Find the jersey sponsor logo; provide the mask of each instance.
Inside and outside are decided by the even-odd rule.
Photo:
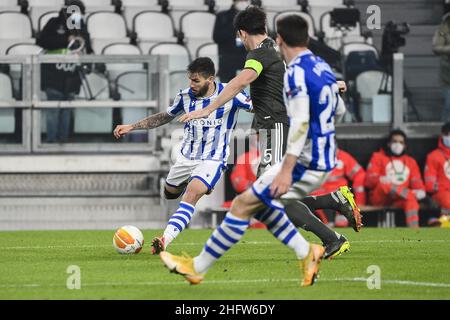
[[[395,185],[399,185],[403,184],[408,181],[410,173],[410,170],[403,161],[399,160],[394,160],[390,162],[389,162],[386,167],[386,176],[390,178],[391,183]]]
[[[204,127],[216,127],[223,124],[223,119],[194,119],[188,122],[193,126]]]

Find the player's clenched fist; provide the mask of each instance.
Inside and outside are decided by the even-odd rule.
[[[113,132],[116,139],[118,139],[133,130],[133,126],[131,125],[117,125]]]

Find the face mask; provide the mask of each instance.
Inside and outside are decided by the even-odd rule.
[[[400,143],[396,142],[394,143],[392,143],[390,149],[393,154],[398,156],[402,154],[404,150],[404,145]]]
[[[249,2],[247,1],[237,1],[234,6],[235,6],[236,10],[240,11],[244,11],[249,5]]]
[[[443,136],[443,143],[445,146],[450,148],[450,136]]]
[[[73,13],[70,17],[70,19],[76,24],[80,24],[83,19],[83,15],[81,13],[77,12]]]
[[[242,41],[238,36],[236,39],[236,47],[243,47],[244,45]]]

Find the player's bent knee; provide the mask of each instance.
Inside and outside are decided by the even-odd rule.
[[[181,194],[182,193],[174,193],[167,190],[167,188],[164,188],[164,195],[167,200],[173,200],[178,198]]]

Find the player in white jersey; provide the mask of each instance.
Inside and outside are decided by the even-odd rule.
[[[226,162],[229,155],[229,144],[233,130],[236,124],[238,113],[241,108],[247,111],[252,111],[251,99],[242,91],[206,118],[193,120],[185,124],[180,156],[170,170],[166,179],[164,192],[167,199],[176,199],[183,194],[178,210],[171,217],[162,237],[154,238],[152,244],[152,252],[156,254],[163,250],[186,228],[195,212],[195,206],[202,196],[211,192],[226,168]],[[188,66],[188,74],[190,81],[190,88],[180,91],[173,103],[166,111],[151,116],[131,125],[120,125],[115,128],[114,134],[117,139],[134,130],[156,128],[171,121],[181,114],[204,108],[210,104],[223,89],[224,85],[215,81],[215,70],[214,63],[208,58],[198,58]]]
[[[339,89],[335,78],[328,65],[319,58],[314,56],[307,48],[308,41],[307,24],[304,19],[296,15],[290,15],[277,21],[277,42],[285,59],[290,64],[285,76],[284,90],[286,107],[290,122],[287,150],[282,162],[274,165],[255,182],[252,188],[236,197],[222,224],[213,232],[199,256],[192,258],[175,256],[163,251],[160,256],[164,264],[171,270],[182,275],[192,284],[200,283],[208,269],[228,250],[241,239],[249,224],[249,219],[264,207],[274,208],[291,214],[297,210],[308,209],[301,199],[321,185],[336,162],[334,128],[334,118],[342,116],[346,110],[339,93]],[[303,275],[302,286],[312,285],[317,275],[320,262],[325,252],[322,246],[308,243],[301,235],[292,247],[301,263]],[[355,228],[359,230],[361,223],[358,209],[351,196],[346,195],[347,189],[341,189],[337,192],[321,197],[311,198],[310,201],[337,207],[345,200],[355,211]],[[264,214],[258,218],[264,220]],[[279,232],[284,232],[281,226]],[[340,201],[338,197],[345,198]]]

